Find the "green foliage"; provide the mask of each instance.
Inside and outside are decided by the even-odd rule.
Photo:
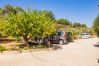
[[[73,25],[73,27],[81,27],[81,24],[79,22],[75,22]]]
[[[87,25],[86,24],[82,24],[78,22],[75,22],[73,25],[74,28],[78,28],[79,27],[83,28],[87,28]]]
[[[72,37],[79,35],[80,31],[77,29],[72,27],[68,27],[66,31],[69,32],[73,33],[72,34]]]
[[[98,37],[99,37],[99,14],[94,21],[93,26],[94,30]]]
[[[37,48],[47,48],[48,46],[44,44],[39,44],[38,43]]]
[[[57,21],[57,23],[65,25],[71,25],[71,23],[66,19],[60,19],[55,21]]]
[[[6,50],[6,48],[2,46],[0,46],[0,52],[2,52]]]
[[[85,24],[81,24],[82,29],[83,28],[87,28],[87,25]]]
[[[92,28],[82,27],[76,28],[69,26],[68,26],[66,30],[66,32],[71,32],[72,33],[72,37],[79,36],[80,32],[81,33],[87,32],[90,33],[92,36],[94,33]]]
[[[55,20],[55,16],[54,15],[51,11],[46,10],[42,10],[44,11],[40,11],[44,14],[45,14],[46,17],[52,19],[50,20]]]
[[[7,24],[7,21],[5,17],[4,16],[0,16],[0,33],[2,36],[6,36],[5,35],[3,31],[7,28],[5,28]]]
[[[2,15],[3,11],[2,7],[1,9],[0,7],[0,15]]]
[[[23,9],[22,8],[17,6],[18,7],[13,7],[12,5],[8,4],[6,5],[2,8],[0,10],[0,14],[2,15],[15,14],[16,14],[23,11]]]
[[[45,10],[39,11],[40,10],[35,10],[27,9],[29,10],[24,10],[20,7],[14,7],[11,5],[8,4],[6,5],[2,8],[0,8],[0,34],[8,36],[12,36],[16,38],[17,42],[18,41],[22,39],[23,39],[26,44],[28,44],[28,42],[31,38],[36,37],[45,37],[50,35],[56,31],[54,30],[58,29],[66,28],[64,29],[68,32],[72,32],[73,36],[78,35],[83,32],[88,32],[93,33],[93,29],[91,28],[87,28],[86,24],[83,24],[76,22],[73,24],[68,20],[66,19],[62,19],[64,18],[56,20],[55,19],[55,18],[54,14],[50,11]],[[94,27],[94,30],[98,32],[95,33],[99,34],[99,30],[98,28],[99,24],[97,24],[97,22],[99,19],[97,18],[99,18],[98,16],[94,23],[95,26]],[[55,21],[56,22],[57,26],[56,24],[56,29],[55,28]],[[97,25],[97,28],[95,28],[96,27]]]
[[[3,29],[4,34],[11,36],[12,36],[19,39],[20,38],[22,37],[25,43],[28,44],[28,41],[32,38],[38,36],[40,37],[47,36],[54,32],[55,28],[54,27],[54,21],[50,16],[50,15],[49,11],[45,11],[31,10],[30,9],[27,11],[21,12],[17,14],[10,14],[7,18],[8,22],[5,23],[7,24],[3,24],[5,27],[4,31]]]
[[[54,22],[55,21],[53,13],[49,11],[40,11],[39,18],[38,16],[38,21],[40,24],[39,28],[40,26],[40,28],[38,36],[40,36],[44,37],[48,36],[54,32],[55,31]]]

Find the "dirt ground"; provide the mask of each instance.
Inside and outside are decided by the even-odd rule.
[[[99,39],[97,38],[93,38],[89,39],[84,39],[76,40],[73,42],[66,45],[62,45],[62,49],[55,50],[49,51],[39,51],[35,52],[19,53],[8,53],[0,54],[0,66],[99,66],[98,60],[99,56]]]

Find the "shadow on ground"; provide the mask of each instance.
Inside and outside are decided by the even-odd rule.
[[[99,49],[99,42],[96,42],[98,43],[94,45],[94,47],[98,47]]]

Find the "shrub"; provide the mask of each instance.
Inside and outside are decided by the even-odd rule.
[[[39,44],[38,43],[37,48],[47,48],[48,46],[44,44]]]
[[[6,50],[6,48],[2,46],[0,46],[0,51],[1,53]]]
[[[99,14],[94,21],[93,26],[94,31],[99,38]]]

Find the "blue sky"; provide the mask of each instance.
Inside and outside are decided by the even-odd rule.
[[[99,0],[0,0],[0,7],[2,7],[7,4],[10,4],[14,6],[20,6],[24,8],[25,9],[29,7],[29,8],[41,10],[48,10],[52,11],[55,15],[56,19],[63,18],[65,18],[72,22],[78,22],[87,24],[88,26],[92,26],[92,24],[96,16],[98,15],[99,11],[99,7],[98,7],[95,5],[99,3]]]

